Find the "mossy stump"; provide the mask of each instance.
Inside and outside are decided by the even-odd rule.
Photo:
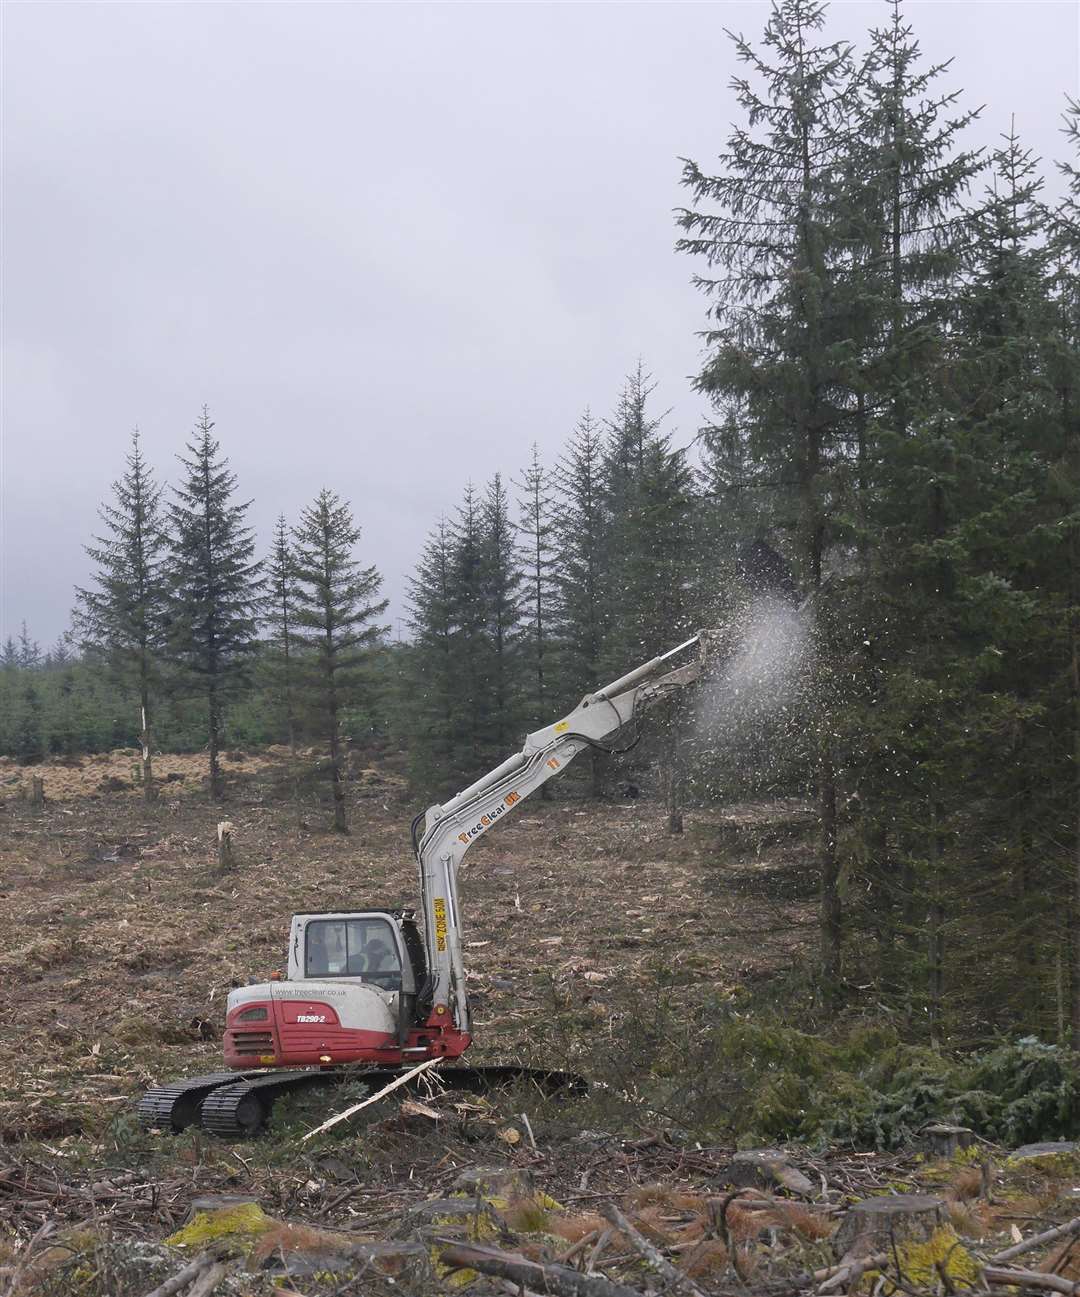
[[[781,1188],[803,1197],[811,1197],[814,1192],[814,1185],[791,1164],[781,1151],[770,1149],[754,1149],[735,1152],[725,1174],[726,1181],[735,1188],[754,1188],[772,1192]]]
[[[944,1123],[938,1123],[924,1128],[922,1133],[931,1155],[937,1158],[953,1159],[959,1151],[969,1148],[974,1142],[974,1133],[970,1128]]]
[[[874,1197],[858,1202],[847,1211],[834,1235],[833,1244],[836,1255],[840,1258],[851,1260],[893,1250],[898,1245],[910,1242],[925,1243],[938,1230],[947,1224],[945,1204],[940,1198],[928,1195],[903,1194]]]

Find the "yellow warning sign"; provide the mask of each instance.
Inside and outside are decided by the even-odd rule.
[[[447,931],[446,908],[445,900],[440,897],[435,897],[433,903],[433,908],[435,924],[435,930],[436,948],[438,952],[445,952]]]

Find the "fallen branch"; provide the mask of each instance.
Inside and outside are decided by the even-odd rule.
[[[187,1297],[209,1297],[217,1287],[227,1273],[227,1267],[221,1262],[215,1264],[200,1277],[192,1286]]]
[[[214,1249],[202,1253],[176,1273],[150,1292],[144,1297],[172,1297],[195,1280],[204,1272],[214,1268],[218,1254]]]
[[[1064,1294],[1068,1297],[1075,1297],[1079,1286],[1073,1281],[1049,1273],[1020,1269],[986,1266],[983,1271],[984,1277],[988,1283],[994,1283],[1018,1287],[1035,1288]]]
[[[425,1061],[388,1084],[374,1094],[331,1118],[302,1137],[302,1143],[323,1132],[377,1101],[415,1077],[440,1063],[441,1058],[433,1058]]]
[[[1064,1224],[1032,1236],[990,1257],[991,1264],[997,1265],[1010,1261],[1015,1257],[1036,1249],[1067,1235],[1080,1232],[1080,1216]]]
[[[625,1236],[631,1244],[648,1262],[652,1268],[671,1283],[684,1287],[694,1297],[705,1297],[702,1292],[689,1277],[667,1260],[627,1219],[614,1203],[607,1203],[600,1207],[601,1214]]]
[[[506,1279],[538,1293],[552,1294],[556,1297],[643,1297],[639,1291],[611,1281],[601,1276],[585,1274],[573,1268],[553,1263],[544,1264],[530,1260],[518,1254],[508,1253],[492,1248],[446,1239],[434,1239],[443,1262],[457,1269],[469,1269]]]
[[[855,1289],[867,1271],[883,1269],[891,1259],[888,1254],[883,1253],[856,1259],[843,1264],[814,1272],[810,1277],[814,1283],[819,1284],[818,1293],[825,1294],[845,1286]]]

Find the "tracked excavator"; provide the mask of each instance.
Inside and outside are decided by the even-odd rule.
[[[286,977],[232,989],[228,997],[224,1041],[225,1071],[151,1088],[138,1103],[138,1115],[145,1126],[179,1131],[193,1124],[228,1138],[253,1134],[267,1123],[275,1098],[307,1088],[357,1079],[378,1087],[423,1060],[457,1060],[472,1042],[472,1029],[463,963],[457,872],[470,847],[589,747],[611,752],[610,740],[627,727],[636,727],[645,711],[698,681],[719,650],[719,632],[703,631],[586,697],[568,715],[527,736],[523,748],[442,805],[433,805],[412,822],[412,841],[419,872],[422,928],[413,911],[365,910],[302,913],[292,916]],[[439,1066],[445,1082],[467,1089],[526,1079],[548,1090],[584,1085],[580,1077],[528,1068]]]

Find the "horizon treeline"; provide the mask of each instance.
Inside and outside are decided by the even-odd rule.
[[[705,625],[729,629],[735,646],[748,609],[779,604],[807,630],[796,682],[760,704],[731,692],[710,727],[688,712],[673,713],[630,754],[584,762],[592,793],[649,769],[662,772],[673,813],[681,797],[707,803],[786,794],[813,800],[818,826],[809,870],[819,901],[820,944],[809,979],[821,1007],[868,1003],[931,1041],[971,1041],[1014,1029],[1080,1043],[1080,168],[1080,103],[1063,102],[1063,161],[1042,164],[1013,128],[990,150],[967,147],[971,121],[946,65],[928,65],[897,2],[858,46],[825,37],[825,6],[810,0],[778,0],[759,40],[733,36],[741,116],[711,163],[684,161],[679,243],[706,301],[703,365],[693,384],[711,406],[711,420],[685,448],[664,428],[661,395],[640,362],[604,418],[585,413],[556,458],[533,457],[462,493],[430,531],[410,586],[408,643],[378,637],[377,571],[349,587],[350,607],[368,609],[340,719],[313,727],[357,740],[376,733],[404,747],[416,794],[430,800],[468,781],[591,690]],[[27,636],[5,651],[0,749],[22,756],[133,737],[94,654],[38,667]],[[221,715],[232,741],[289,740],[316,704],[285,687],[287,598],[268,638],[249,629]],[[176,690],[158,710],[159,743],[205,732],[212,705],[204,688],[200,703]],[[192,659],[169,669],[206,682],[206,667]],[[356,544],[352,520],[337,527],[343,556]],[[1049,168],[1061,176],[1061,199],[1044,197]],[[297,647],[311,689],[315,646]],[[122,688],[136,694],[138,670],[129,659]],[[80,706],[94,734],[63,719]]]

